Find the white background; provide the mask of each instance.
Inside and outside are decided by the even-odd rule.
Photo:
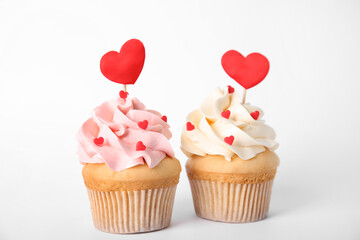
[[[360,160],[358,151],[360,147],[360,106],[360,1],[181,1],[177,2],[167,1],[0,1],[0,239],[204,239],[360,239]],[[194,213],[189,185],[184,170],[178,187],[171,226],[164,230],[151,233],[122,236],[100,232],[93,227],[88,199],[81,175],[81,166],[77,159],[75,135],[79,127],[90,115],[93,108],[106,100],[117,97],[121,86],[106,80],[99,71],[99,62],[102,55],[110,50],[119,50],[122,44],[131,37],[143,40],[146,50],[146,59],[143,71],[135,86],[128,87],[130,94],[139,98],[149,107],[167,115],[173,134],[172,145],[183,167],[187,158],[180,152],[180,134],[187,114],[199,106],[202,100],[216,87],[231,84],[240,92],[242,88],[227,76],[220,65],[221,56],[226,50],[235,49],[246,55],[255,51],[264,54],[270,61],[270,71],[264,82],[248,91],[248,102],[264,109],[266,122],[275,129],[280,147],[277,152],[281,160],[273,190],[269,216],[265,221],[248,224],[227,224],[198,219]]]

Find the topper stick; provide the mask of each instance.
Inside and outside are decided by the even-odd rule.
[[[127,92],[127,88],[126,84],[123,84],[123,88],[124,92]]]
[[[246,89],[244,88],[242,102],[242,104],[245,104],[246,98]]]

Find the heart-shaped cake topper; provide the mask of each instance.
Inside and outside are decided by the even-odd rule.
[[[112,51],[108,52],[101,58],[100,65],[100,69],[103,75],[108,79],[114,82],[121,84],[134,84],[138,78],[142,70],[144,64],[145,58],[145,50],[144,46],[142,42],[136,39],[131,39],[126,42],[121,48],[120,52]]]
[[[234,50],[230,50],[223,55],[221,61],[222,66],[227,74],[242,86],[246,89],[252,88],[263,80],[266,76],[269,70],[269,62],[266,57],[259,53],[252,53],[245,57],[238,52]]]

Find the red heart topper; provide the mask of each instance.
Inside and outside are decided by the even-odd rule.
[[[101,59],[100,64],[100,68],[103,75],[110,80],[117,83],[124,84],[134,84],[138,78],[142,70],[144,64],[145,58],[145,50],[144,46],[142,42],[136,39],[131,39],[126,42],[121,48],[120,52],[112,51],[105,54]]]
[[[230,50],[223,55],[221,61],[222,66],[227,74],[242,86],[246,89],[252,88],[263,80],[266,76],[269,70],[269,62],[266,57],[259,53],[252,53],[245,57],[238,52],[234,50]]]

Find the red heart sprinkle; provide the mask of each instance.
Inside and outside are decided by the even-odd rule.
[[[234,136],[230,135],[232,136],[229,136],[224,138],[224,142],[225,142],[230,145],[232,145],[234,140]]]
[[[245,57],[238,52],[234,50],[230,50],[222,56],[221,63],[226,73],[233,79],[246,89],[253,87],[262,81],[266,76],[269,70],[269,62],[266,57],[259,53],[252,53]]]
[[[191,122],[187,122],[186,126],[187,130],[187,131],[191,131],[195,129],[195,127]]]
[[[103,75],[108,79],[114,82],[122,84],[134,84],[138,78],[143,68],[144,63],[145,59],[145,50],[144,46],[142,42],[136,39],[130,39],[122,46],[120,52],[112,51],[107,53],[101,58],[100,65],[100,69]]]
[[[228,88],[228,93],[230,94],[234,93],[235,89],[231,86],[229,85],[227,86]]]
[[[143,151],[147,148],[146,147],[143,143],[142,141],[138,141],[136,145],[136,151]]]
[[[259,111],[255,111],[249,114],[251,115],[253,119],[257,120],[259,116],[260,112],[259,114]]]
[[[147,120],[143,120],[143,121],[138,122],[138,125],[141,129],[146,130],[146,129],[148,125],[148,121]]]
[[[122,90],[119,92],[119,94],[120,98],[125,99],[126,99],[129,93]]]
[[[227,119],[229,119],[231,113],[230,110],[225,110],[227,111],[223,111],[221,114],[221,116]]]
[[[104,142],[104,138],[102,137],[98,137],[100,138],[94,138],[93,143],[94,141],[94,144],[100,147],[102,146]]]
[[[160,118],[164,121],[167,122],[167,116],[164,115]]]

